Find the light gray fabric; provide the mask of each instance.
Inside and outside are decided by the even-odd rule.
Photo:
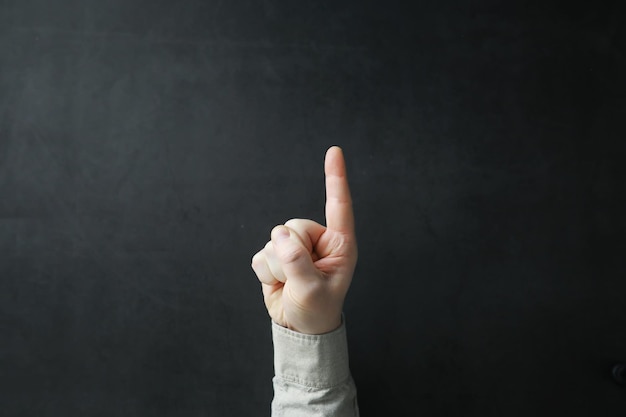
[[[321,335],[306,335],[285,328],[272,321],[272,331],[274,347],[274,361],[275,375],[273,379],[274,393],[272,404],[272,417],[306,417],[321,416],[344,417],[359,417],[355,384],[349,370],[348,354],[345,321],[335,331]]]

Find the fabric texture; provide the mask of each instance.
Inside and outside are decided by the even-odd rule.
[[[332,332],[320,335],[309,335],[296,332],[283,327],[272,321],[272,332],[274,347],[274,361],[275,375],[273,379],[274,393],[272,404],[272,417],[311,417],[316,416],[359,417],[356,391],[356,387],[350,372],[349,367],[345,320],[342,319],[342,325]]]

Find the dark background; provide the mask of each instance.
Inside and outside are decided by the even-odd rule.
[[[345,305],[351,360],[363,416],[398,415],[448,416],[625,415],[626,389],[611,380],[611,366],[626,359],[625,179],[626,135],[626,11],[623,2],[538,2],[464,1],[377,2],[81,0],[52,1],[0,0],[0,415],[11,416],[269,416],[273,372],[270,324],[249,259],[266,243],[272,227],[296,216],[324,222],[323,156],[327,147],[337,144],[344,148],[353,196],[361,258]]]

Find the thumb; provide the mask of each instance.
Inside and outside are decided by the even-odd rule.
[[[271,233],[272,241],[275,250],[286,278],[288,279],[305,280],[317,279],[321,273],[315,266],[312,258],[307,248],[296,233],[289,228],[281,225],[274,228]]]

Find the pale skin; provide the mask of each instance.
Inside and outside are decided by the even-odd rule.
[[[326,203],[325,207],[326,227],[309,219],[292,219],[272,229],[270,242],[252,257],[252,267],[261,283],[265,304],[271,319],[281,326],[305,334],[322,334],[330,332],[340,327],[344,300],[352,279],[358,256],[352,203],[342,149],[334,145],[326,151],[325,164]]]

